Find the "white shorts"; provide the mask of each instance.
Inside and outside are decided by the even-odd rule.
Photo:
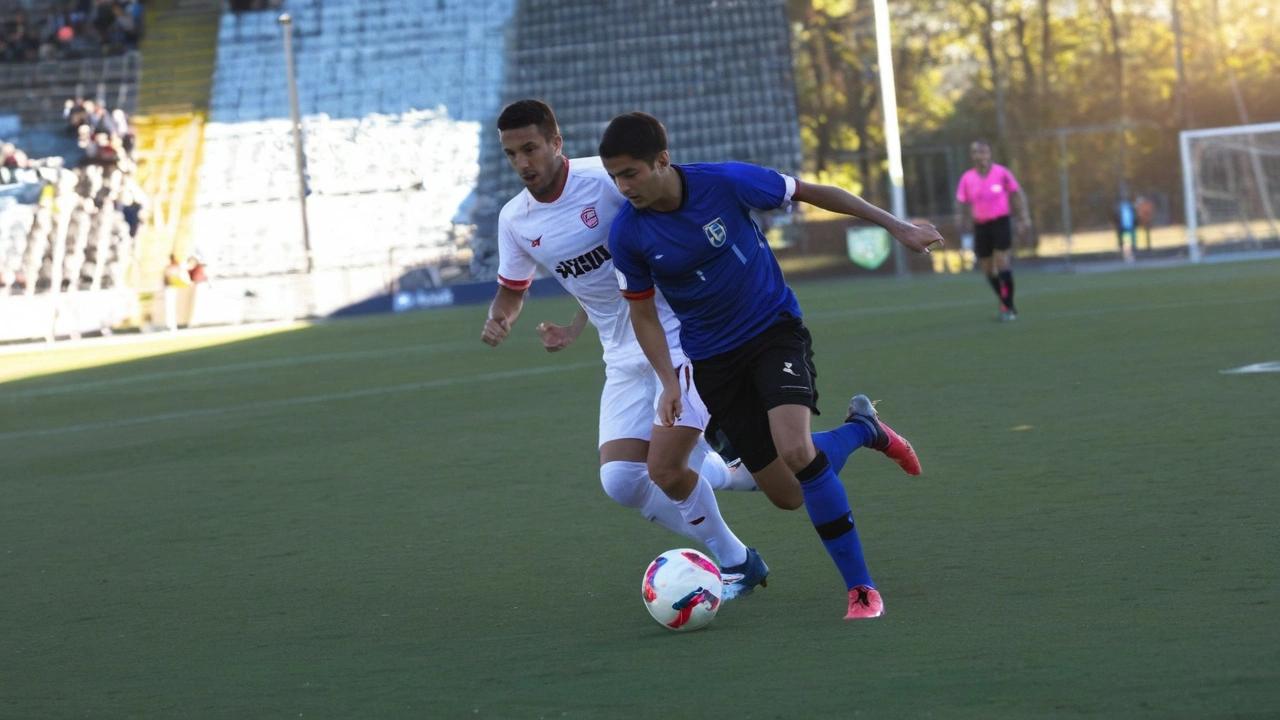
[[[635,360],[615,363],[606,366],[606,379],[601,397],[599,423],[599,444],[620,439],[633,439],[650,440],[653,425],[660,423],[655,409],[663,387],[647,360],[641,357]],[[682,390],[682,412],[675,425],[704,430],[709,420],[709,413],[693,383],[691,363],[687,358],[680,357],[677,368]]]

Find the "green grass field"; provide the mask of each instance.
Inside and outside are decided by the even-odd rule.
[[[1019,275],[1020,321],[1000,325],[989,288],[977,277],[803,283],[797,288],[815,339],[823,413],[814,428],[831,427],[855,391],[880,399],[882,417],[916,444],[925,474],[910,479],[877,452],[855,453],[843,475],[888,614],[879,620],[844,623],[845,591],[804,514],[774,510],[759,492],[719,496],[726,519],[772,566],[770,587],[726,606],[707,631],[678,635],[656,625],[641,607],[640,574],[656,553],[687,544],[608,500],[599,487],[594,446],[602,367],[594,334],[556,356],[543,352],[532,329],[538,320],[568,321],[574,307],[566,300],[529,303],[511,341],[495,350],[479,343],[483,306],[321,324],[217,344],[198,335],[0,355],[0,717],[7,718],[965,718],[1212,718],[1280,717],[1280,374],[1220,374],[1224,369],[1280,359],[1280,261],[1089,275]]]

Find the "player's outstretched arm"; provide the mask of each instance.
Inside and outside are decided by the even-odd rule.
[[[663,390],[657,408],[658,415],[665,427],[672,427],[682,411],[679,380],[672,365],[670,351],[665,332],[657,312],[654,296],[650,294],[647,298],[630,300],[631,321],[638,341],[646,357],[663,385]]]
[[[514,290],[500,285],[497,293],[491,304],[481,337],[484,343],[494,347],[500,344],[508,335],[512,325],[520,314],[527,291],[523,290]]]
[[[928,253],[932,246],[945,244],[935,227],[930,224],[916,225],[899,218],[838,187],[798,181],[792,197],[794,201],[804,202],[826,210],[864,219],[884,228],[898,241],[913,252]]]
[[[535,328],[548,352],[556,352],[568,347],[574,343],[585,327],[588,317],[584,309],[580,305],[569,326],[561,326],[546,322],[539,323]]]

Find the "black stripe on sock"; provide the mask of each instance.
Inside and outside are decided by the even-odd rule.
[[[808,482],[814,479],[831,465],[825,453],[819,450],[811,463],[803,469],[796,473],[796,478],[802,483]]]
[[[821,539],[825,541],[835,540],[853,530],[855,526],[851,513],[847,513],[845,516],[823,523],[814,526]]]

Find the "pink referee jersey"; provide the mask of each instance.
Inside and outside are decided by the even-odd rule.
[[[971,205],[974,223],[986,223],[1010,214],[1009,195],[1021,190],[1011,171],[1001,165],[993,163],[985,176],[979,175],[976,169],[971,169],[964,173],[959,182],[956,196],[957,200]]]

